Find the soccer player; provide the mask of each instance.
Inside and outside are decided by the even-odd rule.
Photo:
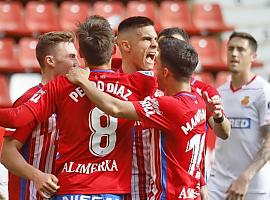
[[[209,118],[208,122],[210,125],[214,130],[215,134],[219,137],[223,139],[227,139],[229,137],[230,133],[230,125],[229,120],[222,114],[224,113],[217,113],[216,116],[211,116],[212,111],[208,111],[209,113],[210,118]],[[209,96],[208,101],[215,101],[216,105],[219,102],[222,106],[221,98],[220,100],[220,95],[217,90],[217,89],[210,85],[201,81],[191,78],[190,82],[192,91],[195,91],[201,95],[205,92],[207,92],[208,96]],[[158,41],[163,38],[166,37],[173,37],[177,39],[183,40],[187,42],[189,42],[189,37],[187,33],[182,29],[178,27],[171,27],[173,28],[168,28],[161,31],[158,35]]]
[[[200,162],[204,144],[204,139],[206,128],[206,112],[205,103],[201,96],[195,92],[191,92],[190,85],[190,78],[192,73],[196,67],[198,62],[198,56],[195,50],[187,43],[178,39],[172,38],[165,38],[160,41],[159,46],[160,50],[157,61],[157,77],[159,89],[165,91],[166,96],[156,97],[158,98],[148,97],[143,101],[124,102],[101,92],[91,85],[87,79],[88,73],[84,70],[77,68],[72,68],[68,75],[69,80],[81,86],[84,90],[89,99],[96,103],[98,107],[114,117],[120,117],[142,121],[145,127],[157,127],[161,130],[157,133],[160,137],[158,142],[152,143],[151,158],[151,169],[155,170],[159,168],[156,172],[155,176],[152,176],[151,191],[148,197],[150,199],[200,199]],[[214,110],[219,110],[223,108],[213,104]]]
[[[21,126],[30,121],[36,119],[38,122],[55,112],[57,115],[57,124],[60,132],[58,153],[56,163],[56,175],[59,181],[60,188],[57,193],[56,199],[80,199],[84,198],[120,200],[124,199],[126,195],[130,193],[131,166],[132,152],[132,137],[131,128],[134,124],[134,121],[114,118],[106,114],[97,108],[95,104],[89,101],[81,87],[75,86],[68,81],[66,77],[60,76],[42,88],[26,103],[16,108],[10,109],[1,109],[0,114],[1,125],[11,127],[16,127]],[[114,46],[114,34],[107,20],[99,16],[92,16],[83,23],[79,25],[78,33],[79,49],[80,53],[88,67],[92,69],[90,80],[97,88],[123,100],[136,100],[143,99],[154,83],[153,73],[137,73],[125,76],[110,70],[110,61]],[[14,116],[15,112],[17,117]]]
[[[208,184],[209,188],[210,199],[218,200],[221,199],[239,199],[254,200],[269,199],[270,171],[270,167],[268,162],[269,158],[269,149],[267,144],[270,140],[270,85],[260,77],[253,74],[251,70],[252,62],[256,59],[257,42],[253,36],[248,33],[242,32],[233,32],[228,41],[227,60],[228,66],[232,76],[232,80],[227,82],[218,89],[224,102],[224,110],[226,115],[230,120],[232,129],[231,136],[228,140],[224,141],[217,139],[215,159]]]
[[[163,29],[160,33],[159,31],[158,37],[158,41],[164,37],[172,37],[185,41],[189,43],[189,36],[186,31],[178,27],[170,27],[172,28],[167,28]]]
[[[57,137],[56,116],[54,114],[47,119],[39,123],[35,121],[24,127],[19,128],[14,132],[7,132],[4,141],[2,156],[2,161],[12,174],[10,174],[9,185],[9,199],[26,200],[36,199],[38,200],[51,195],[56,192],[58,179],[53,175],[50,174],[53,173],[56,151]],[[50,32],[40,36],[36,48],[36,56],[41,68],[42,79],[40,84],[30,89],[14,103],[14,108],[26,101],[47,83],[56,77],[61,74],[66,74],[69,69],[74,65],[78,65],[77,52],[74,45],[74,34],[70,32]],[[25,177],[21,179],[17,176]]]
[[[154,28],[154,22],[150,19],[146,17],[140,16],[136,16],[125,19],[121,22],[118,27],[118,33],[117,37],[116,42],[121,53],[122,59],[122,65],[119,70],[124,73],[129,74],[133,73],[137,71],[148,71],[154,69],[155,59],[157,54],[157,50],[158,45],[156,40],[157,38],[157,34]],[[134,129],[133,144],[132,174],[131,183],[131,189],[132,199],[146,199],[149,192],[150,178],[151,174],[150,169],[150,129],[143,129],[140,122],[136,122]],[[157,89],[157,83],[152,87]],[[152,95],[150,90],[148,95]]]

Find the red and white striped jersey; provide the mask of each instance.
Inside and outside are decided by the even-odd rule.
[[[55,155],[56,155],[57,137],[58,134],[56,126],[56,115],[54,114],[46,120],[38,124],[37,122],[33,122],[24,127],[19,128],[15,131],[6,131],[5,136],[11,137],[19,141],[23,144],[21,151],[22,155],[29,164],[42,171],[46,173],[53,173],[54,169]],[[39,200],[43,199],[37,192],[32,181],[27,180],[14,175],[10,173],[9,176],[9,199],[13,200]],[[25,102],[34,94],[44,86],[40,84],[30,89],[25,93],[15,102],[13,106],[16,107]]]
[[[152,129],[151,146],[151,174],[149,199],[200,199],[200,176],[201,178],[200,166],[201,158],[204,146],[205,133],[206,129],[206,109],[204,100],[196,93],[181,92],[173,96],[165,96],[154,98],[145,98],[145,100],[140,102],[133,102],[135,108],[141,121],[145,127],[155,127],[158,129]],[[174,105],[173,109],[170,105]]]
[[[148,193],[150,192],[149,189],[151,173],[150,162],[150,143],[154,144],[153,138],[151,138],[151,133],[159,131],[155,129],[144,129],[141,127],[141,123],[137,123],[134,130],[133,151],[132,174],[131,187],[132,193],[132,199],[134,200],[147,199]],[[220,96],[218,92],[214,87],[210,85],[192,78],[190,82],[192,91],[196,92],[201,95],[204,91],[208,92],[210,98],[216,95]],[[205,174],[205,168],[204,164],[205,156],[205,149],[202,159],[202,173]],[[163,96],[163,93],[157,89],[155,96]],[[211,113],[207,113],[208,117]],[[157,87],[157,85],[154,86]]]
[[[60,131],[58,153],[56,164],[56,174],[59,180],[60,189],[57,194],[100,194],[104,193],[117,194],[125,194],[130,193],[132,137],[131,130],[134,122],[119,118],[114,118],[99,110],[86,96],[82,89],[70,83],[66,77],[60,76],[48,84],[34,96],[26,104],[34,114],[37,120],[41,120],[49,115],[53,112],[57,111],[57,123]],[[99,89],[123,100],[139,100],[144,98],[154,83],[153,72],[139,72],[129,75],[122,75],[106,70],[92,70],[90,76],[90,80]]]

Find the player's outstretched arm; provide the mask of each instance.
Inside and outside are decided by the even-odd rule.
[[[43,172],[35,168],[31,165],[26,162],[22,156],[19,151],[23,145],[22,143],[17,140],[12,138],[13,137],[5,137],[1,156],[1,160],[2,164],[4,164],[9,171],[18,176],[26,178],[33,181],[34,185],[41,196],[45,198],[49,198],[60,188],[57,185],[58,180],[54,175],[50,174],[43,173]]]
[[[23,105],[22,105],[15,108],[8,108],[0,109],[0,126],[10,128],[16,128],[27,125],[29,123],[35,120],[35,116],[34,115],[27,106]]]
[[[223,113],[223,106],[221,100],[219,96],[215,96],[211,98],[210,99],[207,92],[203,92],[203,97],[207,105],[208,110],[210,110],[212,114],[208,121],[210,125],[213,129],[215,133],[217,136],[218,137],[222,139],[227,139],[230,135],[231,130],[231,126],[229,121]]]
[[[88,69],[84,69],[77,67],[72,67],[66,77],[70,80],[69,81],[75,84],[80,86],[84,91],[89,99],[96,104],[97,107],[106,113],[114,117],[120,118],[126,118],[134,120],[139,120],[139,118],[133,105],[132,102],[124,101],[118,99],[98,90],[88,79],[90,72],[91,71],[87,68]]]

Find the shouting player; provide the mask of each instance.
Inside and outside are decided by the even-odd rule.
[[[95,102],[98,107],[113,116],[142,121],[145,127],[155,127],[161,130],[155,134],[160,135],[158,144],[155,140],[151,147],[152,170],[159,168],[154,177],[152,175],[151,191],[148,197],[150,199],[200,199],[200,164],[203,147],[206,128],[206,110],[205,103],[201,96],[195,92],[191,92],[190,85],[190,78],[192,73],[196,67],[198,62],[198,56],[196,52],[190,45],[183,41],[173,38],[165,38],[160,41],[160,52],[157,61],[157,77],[159,88],[165,92],[166,96],[154,98],[149,96],[143,101],[139,101],[127,102],[116,99],[106,94],[101,92],[91,85],[88,80],[88,72],[79,68],[72,68],[68,76],[69,80],[81,86],[84,90],[89,99]],[[222,108],[212,104],[216,111]]]

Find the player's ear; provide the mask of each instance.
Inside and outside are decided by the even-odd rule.
[[[253,52],[251,56],[252,60],[253,63],[255,61],[257,57],[257,53],[255,52]]]
[[[163,71],[163,75],[164,77],[168,77],[168,76],[170,72],[167,67],[164,67]]]
[[[120,47],[123,51],[130,52],[130,49],[131,47],[128,41],[126,40],[122,40],[119,42],[118,43]]]
[[[45,60],[44,58],[45,62],[45,65],[54,66],[55,63],[54,58],[54,57],[50,55],[45,56]]]

